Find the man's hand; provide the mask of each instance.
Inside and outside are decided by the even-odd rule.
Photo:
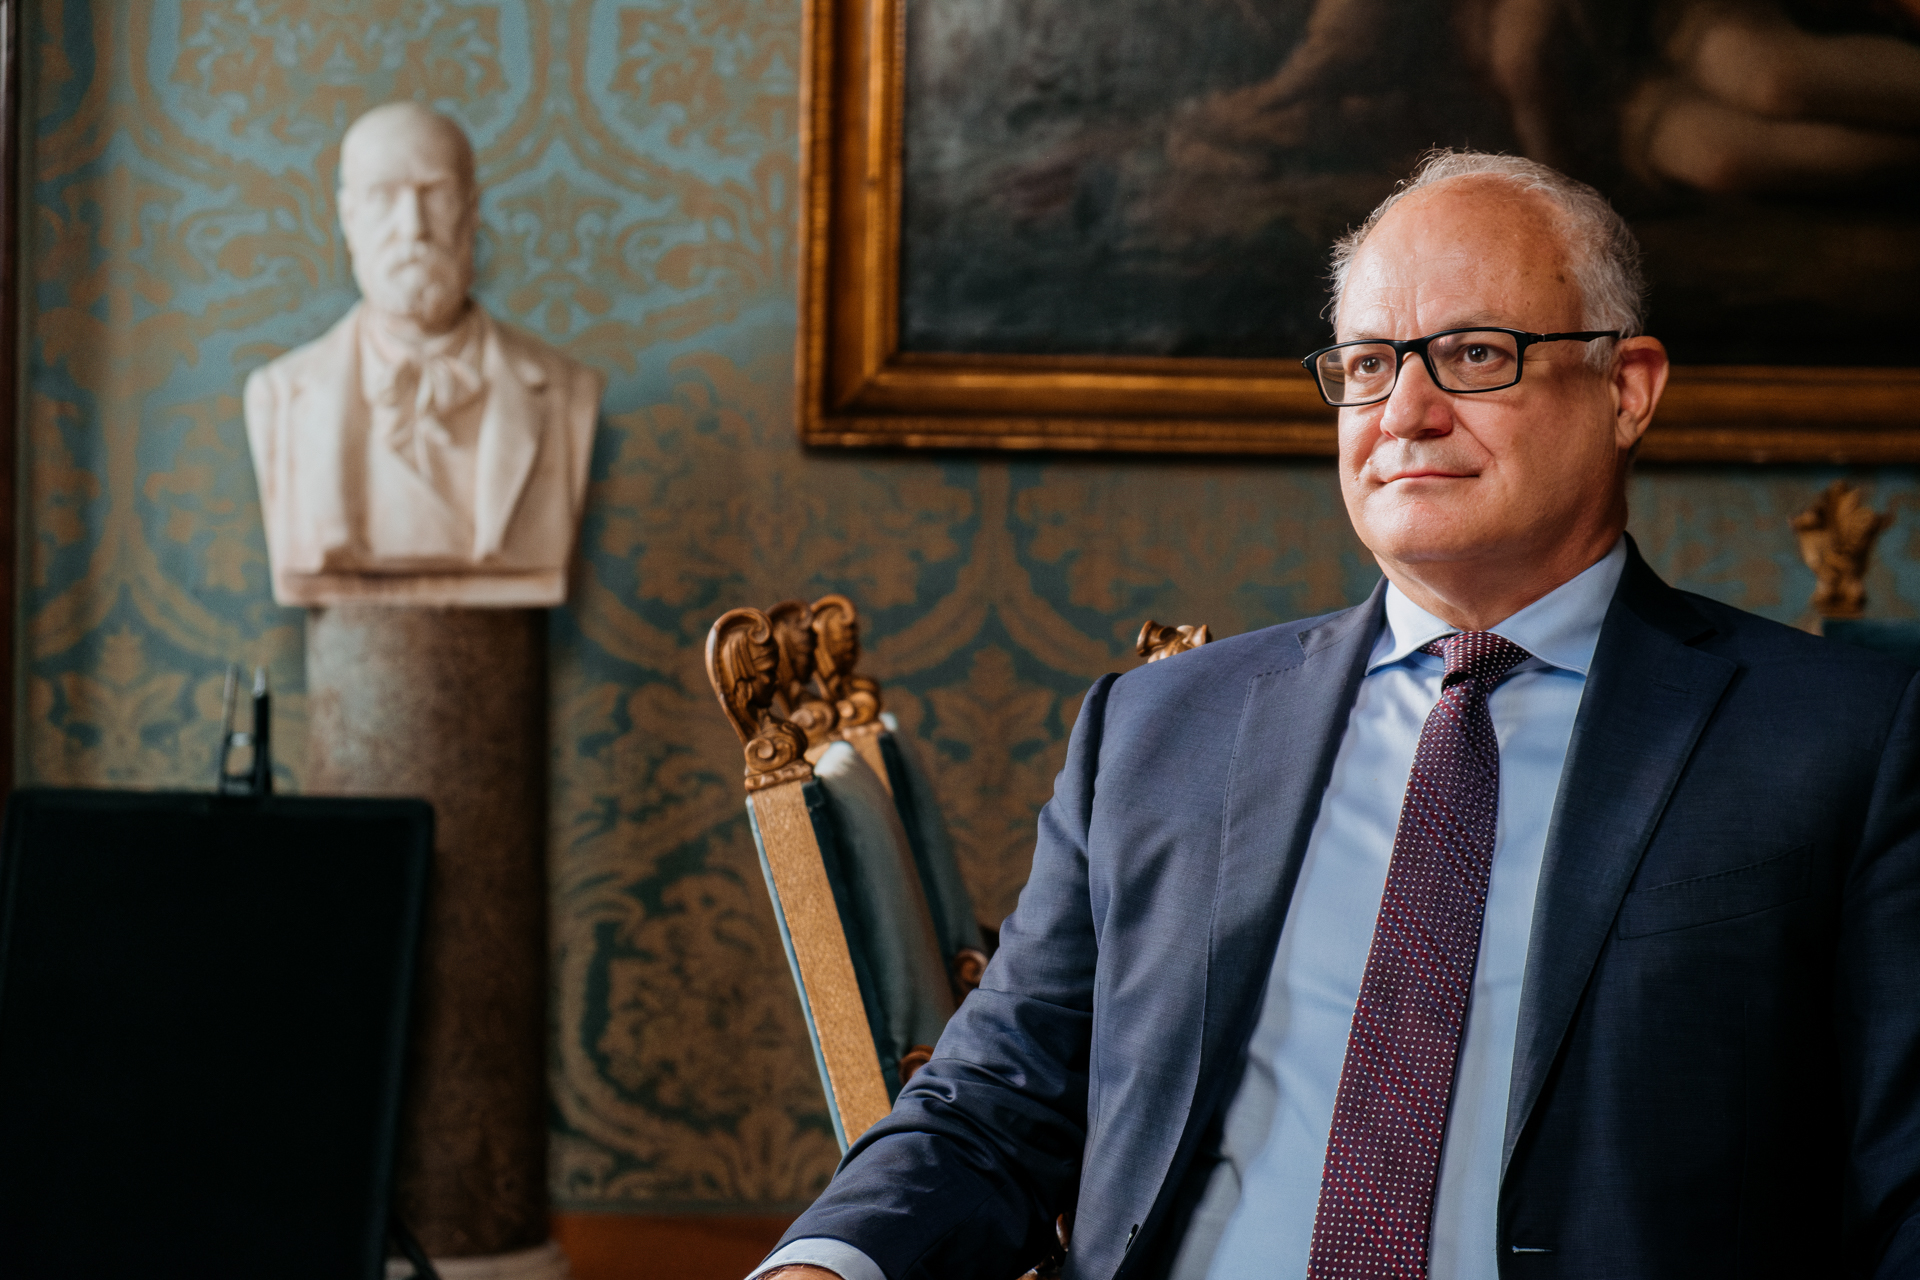
[[[828,1270],[814,1266],[801,1264],[783,1266],[762,1274],[757,1280],[825,1280],[842,1280],[837,1274]]]

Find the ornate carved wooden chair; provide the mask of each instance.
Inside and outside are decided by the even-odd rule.
[[[782,607],[769,614],[751,609],[734,609],[716,621],[708,640],[707,670],[724,709],[745,744],[747,806],[763,868],[809,1029],[835,1129],[843,1148],[888,1110],[900,1086],[928,1056],[955,1004],[953,988],[904,826],[888,791],[851,742],[833,738],[839,710],[810,691],[806,638],[812,633],[809,613]],[[777,698],[799,721],[775,709]]]
[[[940,1028],[957,1003],[978,985],[988,959],[927,774],[891,715],[884,713],[879,683],[857,674],[860,620],[850,599],[832,594],[812,603],[789,600],[767,610],[735,609],[720,617],[709,634],[705,663],[715,692],[745,746],[747,805],[756,845],[806,1019],[835,1130],[843,1150],[889,1110],[900,1087],[929,1057]],[[1135,651],[1152,663],[1209,643],[1208,626],[1164,626],[1150,619],[1142,628]],[[1047,1280],[1058,1275],[1070,1238],[1069,1218],[1056,1221],[1059,1249],[1019,1280]]]

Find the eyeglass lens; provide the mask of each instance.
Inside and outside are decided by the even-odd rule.
[[[1493,390],[1515,383],[1520,365],[1519,345],[1513,335],[1493,330],[1475,330],[1436,336],[1426,349],[1441,389],[1467,392]],[[1393,390],[1402,360],[1391,345],[1384,343],[1355,343],[1332,348],[1320,356],[1314,365],[1327,399],[1335,405],[1364,403],[1385,398]]]

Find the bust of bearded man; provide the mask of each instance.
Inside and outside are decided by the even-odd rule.
[[[399,102],[374,108],[350,126],[341,148],[339,212],[362,300],[324,335],[253,372],[245,388],[246,422],[264,514],[275,599],[285,605],[381,602],[405,605],[535,607],[562,603],[604,378],[551,346],[492,318],[470,296],[479,195],[470,143],[455,122],[418,104]]]

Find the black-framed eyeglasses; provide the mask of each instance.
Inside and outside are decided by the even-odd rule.
[[[1567,341],[1585,342],[1620,336],[1618,331],[1535,333],[1503,328],[1460,328],[1407,340],[1372,339],[1344,342],[1318,350],[1303,358],[1302,364],[1314,374],[1323,399],[1333,407],[1356,407],[1380,402],[1391,396],[1407,354],[1418,353],[1435,385],[1453,394],[1472,394],[1502,390],[1520,382],[1526,348],[1539,343]]]

